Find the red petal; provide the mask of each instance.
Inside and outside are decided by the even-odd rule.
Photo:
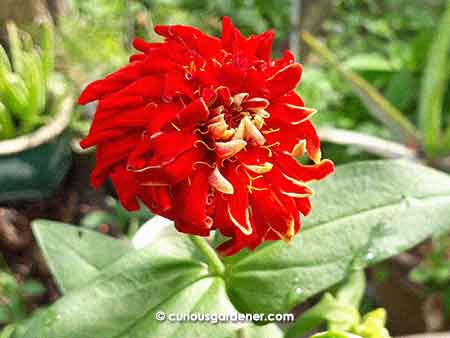
[[[297,161],[287,154],[277,153],[275,157],[275,162],[282,170],[288,176],[303,182],[308,182],[322,179],[330,174],[334,171],[334,164],[329,160],[324,160],[317,164],[313,165],[307,165],[299,164]]]
[[[177,113],[177,118],[180,123],[179,127],[186,127],[196,125],[200,122],[204,122],[208,118],[209,114],[209,110],[203,98],[200,98],[195,100],[188,105]]]
[[[148,108],[150,112],[147,128],[149,135],[153,135],[155,133],[160,131],[170,123],[168,122],[174,121],[177,113],[182,107],[181,103],[177,102],[174,102],[166,104],[158,104]],[[167,126],[170,127],[175,128],[172,126]]]
[[[193,172],[189,179],[185,180],[174,187],[173,192],[175,200],[175,206],[177,209],[180,218],[187,223],[194,224],[200,228],[205,229],[210,229],[212,225],[210,217],[207,217],[206,210],[207,197],[209,189],[208,177],[212,169],[206,166],[201,166]]]
[[[299,63],[295,63],[287,66],[283,68],[276,72],[276,73],[266,80],[266,84],[272,98],[276,98],[287,93],[292,90],[296,88],[301,78],[302,72],[302,67]]]
[[[171,162],[165,166],[163,168],[165,174],[168,178],[170,184],[175,184],[183,180],[191,174],[194,168],[196,162],[203,161],[206,154],[204,150],[199,148],[193,148],[183,153],[177,157],[175,161]]]
[[[161,133],[152,137],[151,141],[152,145],[152,150],[156,157],[160,160],[163,165],[165,162],[170,161],[184,152],[194,147],[194,143],[199,139],[191,130],[187,130],[177,131],[174,130],[173,132],[167,132]]]
[[[93,186],[97,187],[101,185],[107,176],[108,172],[115,164],[120,162],[127,158],[128,155],[135,146],[140,137],[140,133],[130,132],[123,135],[114,142],[108,142],[99,144],[96,149],[96,165],[93,172],[92,171],[91,180]]]
[[[269,61],[272,49],[273,42],[275,34],[273,30],[269,30],[269,31],[263,33],[257,36],[257,38],[259,41],[259,45],[257,51],[257,56],[264,60]]]
[[[140,207],[136,197],[137,193],[137,187],[136,182],[132,174],[120,166],[116,166],[110,175],[113,184],[115,188],[121,203],[126,209],[130,211],[134,211],[139,210]]]
[[[235,42],[245,40],[244,36],[243,36],[237,28],[232,23],[230,18],[225,16],[222,20],[222,44],[225,49],[229,49],[230,50]]]

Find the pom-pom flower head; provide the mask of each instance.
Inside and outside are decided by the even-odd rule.
[[[107,178],[111,178],[122,204],[129,210],[138,210],[140,200],[155,213],[173,220],[178,231],[207,237],[212,230],[218,230],[230,239],[218,248],[224,254],[232,254],[245,247],[253,249],[266,240],[289,240],[300,230],[300,214],[306,215],[312,210],[309,198],[313,191],[305,183],[323,178],[333,171],[333,162],[321,159],[320,142],[315,129],[309,118],[316,110],[305,107],[302,100],[294,91],[301,78],[302,68],[287,51],[279,61],[270,58],[274,33],[270,31],[246,38],[234,27],[228,18],[223,18],[222,39],[211,37],[194,28],[186,26],[157,26],[154,31],[165,38],[164,42],[148,43],[140,39],[134,40],[134,47],[141,52],[132,56],[128,65],[103,79],[89,85],[78,100],[81,105],[98,99],[97,111],[89,134],[80,144],[84,147],[96,146],[96,166],[90,179],[96,188]],[[301,165],[294,158],[304,154],[314,161],[315,165]]]

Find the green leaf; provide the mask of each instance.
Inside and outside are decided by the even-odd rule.
[[[355,55],[348,59],[344,62],[344,66],[357,71],[365,71],[386,72],[390,72],[396,70],[395,68],[386,58],[379,54],[371,53],[361,54]]]
[[[21,118],[27,113],[28,109],[28,99],[29,95],[28,90],[22,78],[14,73],[6,72],[2,69],[0,69],[0,97],[3,103],[8,109],[12,113],[17,117]]]
[[[5,139],[11,138],[15,136],[15,128],[14,123],[12,117],[10,113],[6,107],[1,101],[0,104],[0,140]]]
[[[0,45],[0,68],[3,68],[4,70],[9,72],[12,71],[11,65],[7,54],[5,50],[1,44]]]
[[[364,79],[354,72],[345,68],[333,55],[330,51],[315,38],[311,34],[304,32],[302,36],[305,42],[321,57],[331,64],[350,85],[355,93],[365,105],[370,113],[381,122],[396,135],[399,135],[405,144],[410,145],[417,145],[417,132],[415,126],[405,117],[403,113],[396,108],[379,93],[378,90],[371,85]]]
[[[10,51],[11,55],[11,59],[14,71],[17,73],[21,73],[24,67],[23,62],[22,54],[23,50],[22,44],[17,27],[13,22],[8,22],[6,25],[8,36]]]
[[[7,325],[0,333],[0,338],[9,338],[13,337],[14,327],[13,325]]]
[[[96,337],[102,338],[161,337],[175,338],[194,337],[228,337],[237,329],[236,325],[228,323],[220,324],[162,322],[155,321],[156,312],[161,311],[167,313],[227,313],[235,311],[226,294],[224,281],[218,277],[210,276],[205,262],[199,258],[196,248],[188,237],[176,234],[176,237],[163,238],[146,249],[132,251],[103,270],[98,277],[87,286],[71,292],[57,302],[47,310],[40,313],[16,332],[17,338],[31,338],[40,337],[44,338],[65,337],[77,338]]]
[[[46,101],[46,85],[44,79],[43,71],[40,57],[38,53],[34,51],[35,52],[24,52],[22,56],[23,60],[24,68],[22,72],[22,76],[28,90],[28,101],[27,112],[22,115],[22,130],[25,134],[30,132],[39,121],[39,117],[45,109]]]
[[[50,76],[54,70],[55,64],[55,38],[54,27],[49,23],[45,23],[43,26],[41,46],[42,48],[42,61],[44,81],[47,84]]]
[[[441,141],[442,133],[442,114],[444,97],[447,86],[447,82],[450,75],[449,69],[450,35],[450,2],[448,2],[447,9],[442,18],[438,28],[433,42],[422,82],[422,87],[420,95],[419,110],[419,114],[420,126],[426,151],[431,155],[436,155]],[[450,152],[450,143],[446,150]]]
[[[64,294],[83,286],[88,282],[98,276],[100,270],[121,257],[132,249],[126,242],[109,237],[96,232],[78,227],[70,226],[60,223],[44,220],[38,220],[33,222],[33,231],[50,269],[55,277],[59,287]]]
[[[78,338],[135,338],[139,337],[182,338],[189,337],[208,338],[212,337],[235,338],[282,338],[282,332],[274,325],[259,327],[251,324],[241,330],[246,336],[236,336],[236,331],[243,326],[231,323],[173,322],[166,320],[169,314],[207,313],[216,314],[237,312],[227,296],[224,280],[218,276],[211,275],[203,256],[190,237],[174,232],[167,232],[145,249],[131,251],[100,271],[88,285],[75,285],[70,292],[48,309],[39,312],[16,330],[14,338],[34,338],[38,336],[44,338],[65,337]],[[53,271],[66,272],[67,278],[90,272],[88,265],[96,263],[96,254],[112,254],[116,248],[109,247],[97,248],[103,246],[107,237],[90,231],[54,222],[44,221],[36,221],[33,225],[33,230]],[[165,321],[155,320],[158,311],[163,311],[167,317]],[[84,258],[89,264],[79,264],[77,254],[84,253]],[[70,267],[64,269],[63,262]]]
[[[415,101],[418,89],[417,79],[411,74],[408,70],[402,69],[391,77],[385,92],[386,99],[393,103],[396,107],[402,110],[406,109]]]
[[[215,324],[192,322],[159,322],[155,320],[156,312],[161,311],[167,313],[228,313],[236,311],[227,296],[224,280],[220,277],[211,275],[202,255],[189,237],[175,233],[163,237],[146,249],[133,250],[102,270],[98,276],[87,285],[67,294],[48,309],[37,314],[27,323],[17,330],[15,338],[87,338],[127,338],[144,337],[177,338],[194,337],[199,338],[230,337],[239,327],[231,323]],[[34,230],[49,262],[59,259],[58,264],[67,264],[66,272],[68,277],[74,277],[76,273],[69,271],[76,260],[71,257],[80,254],[79,243],[85,240],[91,242],[90,236],[95,236],[92,232],[63,225],[41,221],[34,223]],[[91,260],[94,254],[107,251],[85,244],[84,256],[85,260]],[[101,241],[92,237],[92,242],[101,247]],[[72,247],[77,243],[73,254],[66,246]],[[83,235],[77,239],[78,231],[82,231]],[[65,245],[58,245],[57,241],[64,241]],[[64,269],[60,266],[58,270]]]
[[[450,176],[417,164],[401,161],[368,161],[338,167],[334,175],[313,185],[316,192],[312,199],[313,211],[311,215],[305,218],[303,228],[291,243],[273,242],[260,247],[254,252],[244,252],[228,259],[226,263],[227,288],[231,299],[241,312],[255,312],[274,313],[285,312],[310,297],[342,280],[353,268],[361,268],[397,254],[419,243],[432,234],[448,228],[450,224]]]
[[[46,292],[46,288],[39,281],[35,280],[28,280],[21,284],[19,286],[19,290],[21,295],[27,297],[39,296],[45,293]]]
[[[114,216],[109,213],[105,211],[101,210],[95,210],[85,215],[81,220],[80,225],[87,228],[92,229],[97,229],[100,225],[105,224],[110,224],[114,222]]]

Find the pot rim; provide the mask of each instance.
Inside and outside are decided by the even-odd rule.
[[[52,121],[32,132],[26,135],[21,136],[8,140],[0,141],[0,156],[13,155],[39,146],[51,140],[62,133],[68,126],[71,120],[71,116],[73,103],[73,97],[68,95],[61,103],[57,113]]]

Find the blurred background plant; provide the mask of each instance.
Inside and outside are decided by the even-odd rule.
[[[45,293],[46,289],[39,281],[32,279],[20,282],[15,278],[7,266],[4,258],[0,256],[0,325],[6,325],[15,323],[26,318],[28,314],[27,305],[27,300],[41,296]]]
[[[7,27],[10,57],[4,48],[0,46],[0,140],[14,137],[18,135],[27,134],[51,119],[54,111],[52,107],[56,98],[48,94],[52,87],[50,83],[53,79],[54,61],[54,35],[53,28],[49,25],[43,25],[41,29],[41,41],[40,46],[36,46],[33,42],[31,35],[26,32],[18,30],[14,22],[8,22]],[[58,94],[62,96],[61,89]]]
[[[106,196],[105,201],[107,208],[90,211],[83,216],[80,221],[80,225],[89,229],[94,229],[106,233],[110,232],[117,233],[126,234],[130,239],[134,236],[140,225],[144,223],[152,217],[153,215],[148,209],[143,206],[139,211],[134,212],[130,212],[125,209],[118,200],[110,196]]]

